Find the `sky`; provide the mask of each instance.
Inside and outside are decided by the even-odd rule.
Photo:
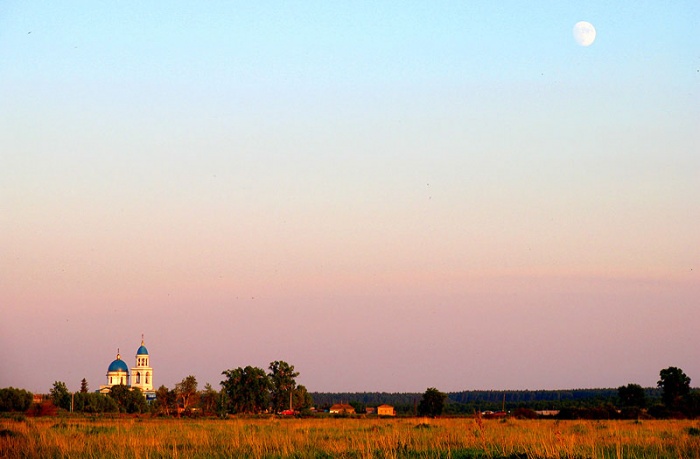
[[[122,2],[8,0],[0,3],[0,387],[13,386],[46,393],[57,379],[76,391],[85,377],[91,390],[106,382],[106,370],[118,351],[131,367],[143,333],[157,385],[172,387],[189,374],[218,388],[224,370],[285,360],[301,372],[297,380],[311,391],[421,392],[432,386],[443,391],[615,387],[630,383],[655,386],[661,369],[675,365],[700,384],[700,33],[700,2],[384,1]],[[591,22],[598,32],[592,46],[579,46],[571,33],[578,20]]]

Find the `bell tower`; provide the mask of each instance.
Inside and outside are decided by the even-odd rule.
[[[145,393],[148,392],[153,392],[153,369],[150,365],[150,357],[147,349],[144,343],[143,334],[142,336],[141,346],[138,349],[135,356],[136,362],[136,366],[131,369],[131,387],[137,387]]]

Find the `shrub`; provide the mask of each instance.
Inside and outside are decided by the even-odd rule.
[[[518,419],[535,419],[538,417],[537,413],[533,410],[526,408],[518,408],[514,410],[513,415],[515,417]]]

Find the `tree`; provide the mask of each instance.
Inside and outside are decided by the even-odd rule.
[[[271,395],[272,408],[274,412],[279,412],[287,408],[293,411],[293,392],[296,386],[295,378],[300,374],[294,371],[294,366],[282,361],[275,361],[270,363],[269,368],[269,376],[272,388]]]
[[[133,389],[121,384],[119,385],[112,386],[108,395],[113,398],[119,407],[120,412],[133,413],[142,413],[148,411],[148,406],[141,390],[135,387]]]
[[[366,404],[356,401],[350,401],[348,404],[354,408],[356,414],[366,414]]]
[[[234,413],[261,413],[269,407],[271,382],[263,369],[256,367],[246,366],[248,367],[228,370],[221,373],[227,378],[220,382],[228,400],[228,411]]]
[[[679,368],[674,367],[670,367],[660,371],[660,379],[657,384],[662,390],[662,400],[665,405],[670,408],[679,408],[683,398],[690,393],[690,383],[691,379]]]
[[[79,392],[75,394],[74,401],[74,411],[88,413],[101,413],[118,412],[119,408],[115,400],[111,397],[100,393]]]
[[[55,381],[51,390],[50,391],[50,397],[52,401],[55,406],[66,410],[70,410],[71,406],[71,395],[67,388],[66,383],[59,381]]]
[[[622,407],[629,408],[642,408],[646,407],[646,397],[644,389],[639,384],[627,384],[629,385],[618,387],[618,395]]]
[[[33,400],[33,394],[23,389],[17,389],[12,387],[0,389],[0,412],[13,411],[23,412],[29,409]]]
[[[137,387],[133,387],[130,391],[131,397],[128,399],[129,403],[127,407],[127,413],[144,413],[149,411],[149,406],[143,393],[141,389]]]
[[[84,378],[81,380],[80,393],[87,393],[88,391],[88,384],[86,379]]]
[[[293,409],[296,411],[302,411],[310,409],[313,405],[313,399],[309,393],[304,385],[298,385],[294,391],[293,402]]]
[[[170,416],[170,411],[174,406],[176,402],[176,397],[175,392],[171,391],[166,386],[162,385],[156,390],[156,398],[154,406],[154,410],[158,413],[166,416]]]
[[[444,408],[444,404],[447,397],[447,394],[441,392],[434,388],[428,388],[424,394],[418,406],[418,414],[424,416],[429,416],[433,417],[441,415]]]
[[[111,387],[108,395],[115,401],[119,408],[119,411],[123,412],[127,412],[127,408],[129,404],[130,394],[130,389],[126,385],[120,384]]]
[[[200,392],[199,397],[203,412],[206,414],[211,414],[217,412],[217,405],[220,398],[220,394],[208,383],[206,383],[203,391]]]
[[[176,384],[175,389],[176,396],[179,403],[183,410],[187,412],[192,404],[196,403],[197,395],[197,381],[195,377],[191,375],[189,375],[180,382]]]

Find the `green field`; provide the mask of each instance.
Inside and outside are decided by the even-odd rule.
[[[18,416],[0,419],[0,458],[167,458],[171,457],[222,458],[236,457],[257,458],[308,458],[331,457],[362,458],[626,458],[700,458],[700,422],[686,420],[634,421],[482,420],[467,418],[422,419],[418,418],[374,419],[252,419],[234,418],[226,420],[209,419],[105,418],[61,417],[28,418]]]

